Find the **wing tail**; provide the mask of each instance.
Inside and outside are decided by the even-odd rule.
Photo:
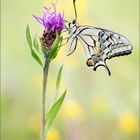
[[[111,72],[109,68],[104,61],[102,64],[99,64],[93,67],[93,70],[96,71],[99,66],[100,66],[104,67],[107,71],[109,75],[110,76],[111,76]]]

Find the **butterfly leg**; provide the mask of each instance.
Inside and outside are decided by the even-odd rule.
[[[61,43],[59,47],[59,48],[67,44],[69,39],[67,36],[66,38],[62,39],[62,43],[65,39],[67,41],[63,44]]]

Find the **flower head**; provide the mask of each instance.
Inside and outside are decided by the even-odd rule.
[[[62,29],[63,31],[64,23],[64,13],[58,13],[57,15],[56,9],[56,5],[52,3],[52,6],[49,8],[44,7],[45,11],[43,13],[42,18],[34,15],[35,19],[44,26],[45,30],[48,30],[52,32],[56,32],[61,33]]]
[[[56,4],[53,4],[52,2],[52,6],[49,8],[44,7],[45,10],[44,11],[42,17],[40,17],[33,15],[36,20],[41,24],[44,26],[44,30],[43,35],[41,38],[42,45],[45,49],[45,50],[49,51],[53,43],[56,38],[56,35],[61,33],[64,27],[64,13],[57,13],[56,8]]]

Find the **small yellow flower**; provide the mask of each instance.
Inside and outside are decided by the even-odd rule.
[[[81,121],[85,119],[85,114],[83,109],[80,104],[76,101],[72,100],[70,102],[70,100],[64,103],[66,104],[64,105],[62,110],[61,113],[62,117],[69,120],[70,119],[75,119],[73,120],[77,119],[75,120],[81,120]]]
[[[127,134],[133,134],[137,132],[138,127],[138,123],[137,119],[134,115],[129,113],[130,114],[122,114],[119,119],[119,124],[122,131]]]
[[[60,134],[58,130],[54,128],[51,128],[48,133],[48,135],[46,139],[47,140],[60,140],[61,138],[60,139]]]

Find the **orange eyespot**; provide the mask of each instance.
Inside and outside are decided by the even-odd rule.
[[[87,65],[90,66],[94,66],[94,63],[92,59],[91,58],[87,60]]]

